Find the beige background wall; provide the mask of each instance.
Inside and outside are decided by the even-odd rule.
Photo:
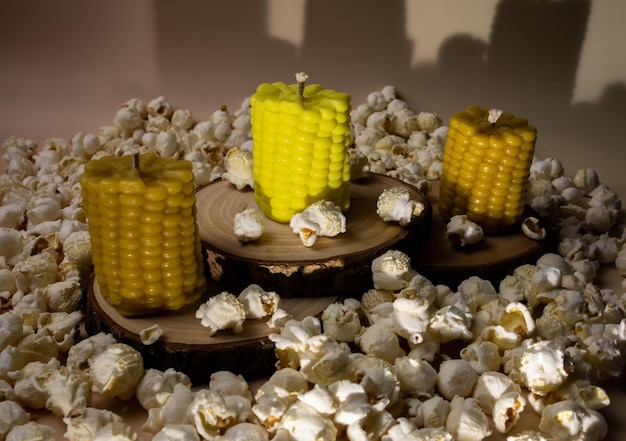
[[[0,4],[0,140],[15,135],[42,141],[49,136],[72,137],[77,131],[92,132],[111,122],[120,104],[133,96],[147,100],[164,94],[175,107],[190,109],[198,121],[206,118],[223,103],[233,110],[263,81],[293,81],[293,72],[305,70],[315,82],[353,94],[353,104],[362,103],[368,93],[391,83],[414,110],[433,110],[445,118],[469,104],[498,107],[526,117],[539,128],[538,155],[560,158],[569,174],[584,166],[596,169],[601,179],[625,198],[626,192],[623,127],[626,122],[626,26],[626,3],[622,0],[476,0],[231,0],[227,2],[208,0],[116,0],[101,2],[90,0],[3,0]]]

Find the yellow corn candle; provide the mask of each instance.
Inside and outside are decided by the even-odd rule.
[[[349,155],[351,98],[349,94],[323,88],[319,85],[305,85],[306,74],[296,74],[297,84],[287,85],[281,82],[260,84],[250,99],[254,165],[253,169],[254,187],[254,199],[264,214],[277,222],[288,223],[293,215],[315,202],[323,199],[334,203],[345,212],[350,206],[350,159]]]
[[[124,315],[139,315],[161,310],[176,310],[197,300],[205,290],[206,282],[199,232],[196,221],[195,188],[192,164],[188,161],[163,158],[152,152],[139,155],[109,156],[89,161],[80,180],[84,207],[90,232],[94,269],[102,295]]]
[[[453,215],[466,214],[470,220],[482,226],[486,233],[496,233],[509,231],[522,220],[525,202],[525,194],[536,138],[536,128],[529,125],[527,120],[493,109],[470,106],[464,111],[455,114],[451,117],[443,157],[442,172],[440,180],[439,210],[444,220],[449,220]]]

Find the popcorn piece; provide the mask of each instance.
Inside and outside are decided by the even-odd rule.
[[[153,436],[152,441],[201,441],[200,437],[194,426],[189,424],[171,424],[164,427]],[[221,437],[220,440],[233,439],[231,438]]]
[[[500,355],[498,345],[490,341],[478,340],[470,343],[460,351],[460,356],[463,360],[467,361],[478,374],[483,374],[490,371],[495,371],[499,370],[502,361]]]
[[[225,291],[212,297],[206,302],[200,305],[195,315],[197,319],[201,319],[202,326],[209,328],[209,336],[213,336],[218,330],[232,329],[235,334],[243,330],[243,324],[246,318],[246,311],[242,302],[234,295]]]
[[[510,354],[512,365],[508,368],[510,376],[521,385],[526,387],[535,394],[543,396],[558,389],[565,381],[568,375],[565,369],[565,358],[564,352],[558,342],[550,340],[545,340],[531,343],[526,347],[521,347]]]
[[[69,350],[74,345],[74,338],[78,331],[79,324],[83,319],[83,315],[81,311],[75,311],[71,313],[59,312],[50,313],[48,312],[41,313],[37,319],[37,329],[40,334],[42,330],[46,330],[54,340],[57,345],[59,350],[65,352]]]
[[[299,234],[301,240],[304,245],[308,247],[312,246],[316,241],[317,237],[334,237],[346,231],[346,218],[342,213],[339,207],[330,201],[320,200],[308,206],[303,212],[294,214],[290,221],[290,226],[294,233]]]
[[[507,433],[518,424],[521,415],[524,410],[526,404],[526,400],[520,392],[510,392],[496,399],[491,413],[494,423],[495,428],[501,433]]]
[[[416,421],[419,421],[421,425],[426,428],[445,428],[446,422],[450,409],[450,402],[439,395],[435,395],[424,401],[417,410]]]
[[[532,335],[535,329],[535,323],[531,313],[526,305],[521,302],[510,302],[506,307],[500,318],[500,324],[509,331],[514,332],[522,337]]]
[[[11,311],[8,311],[0,314],[0,351],[5,349],[8,345],[17,345],[22,337],[23,335],[23,329],[24,321],[22,316]]]
[[[12,271],[14,277],[19,291],[25,293],[29,293],[39,288],[43,288],[48,285],[57,281],[59,270],[55,258],[51,253],[43,252],[29,257],[16,263]]]
[[[317,412],[314,408],[297,401],[288,408],[276,425],[276,435],[271,439],[278,440],[290,440],[295,439],[305,441],[330,441],[336,439],[337,435],[337,429],[333,422]]]
[[[385,95],[381,92],[376,91],[368,94],[366,99],[367,105],[372,111],[377,112],[381,111],[385,109],[389,101]]]
[[[66,362],[66,366],[73,371],[81,371],[89,368],[93,356],[94,356],[102,352],[108,347],[116,343],[115,338],[110,334],[98,333],[83,340],[72,346],[69,350]]]
[[[362,385],[346,380],[341,380],[330,385],[329,389],[338,403],[338,408],[334,416],[334,422],[341,426],[346,426],[365,417],[371,411],[371,405],[368,401],[368,397]]]
[[[424,334],[428,329],[431,318],[429,308],[429,304],[427,300],[421,297],[411,299],[400,297],[393,302],[393,318],[394,330],[398,335],[407,339],[414,344],[421,343],[424,339]]]
[[[138,434],[129,426],[122,422],[111,422],[98,429],[93,438],[94,441],[108,441],[112,440],[121,441],[138,441]]]
[[[243,150],[238,147],[232,147],[226,154],[224,158],[224,167],[226,172],[222,174],[222,178],[235,185],[238,190],[241,190],[248,186],[253,189],[254,185],[252,170],[253,166],[253,160],[251,152]]]
[[[347,427],[346,432],[348,439],[353,440],[357,440],[380,439],[383,434],[387,432],[390,427],[395,423],[393,416],[388,411],[379,409],[373,406],[373,411],[369,413],[363,418],[352,423]]]
[[[371,312],[379,305],[383,303],[392,303],[396,299],[396,295],[392,291],[377,289],[370,289],[363,294],[361,298],[361,303],[363,307],[366,311]]]
[[[8,259],[12,258],[12,257],[22,253],[24,244],[24,240],[22,234],[18,230],[2,227],[0,229],[0,256],[4,257]]]
[[[350,176],[352,181],[357,181],[361,179],[369,178],[369,160],[365,154],[361,150],[350,149]]]
[[[289,320],[293,319],[293,316],[282,308],[278,308],[272,315],[268,321],[266,322],[268,327],[273,328],[279,328],[284,326]]]
[[[40,409],[44,408],[48,397],[45,387],[41,386],[60,369],[60,363],[56,358],[52,358],[46,363],[39,361],[30,362],[23,367],[23,369],[9,373],[9,377],[14,381],[14,391],[16,399],[21,403],[33,409]]]
[[[52,197],[34,197],[29,200],[26,212],[26,216],[27,220],[30,225],[36,225],[46,221],[53,221],[59,219],[62,214],[61,207],[58,200]]]
[[[562,163],[558,159],[554,158],[548,158],[541,160],[537,160],[532,163],[530,170],[530,175],[532,180],[554,180],[562,177],[564,170]]]
[[[525,218],[522,223],[521,226],[522,231],[528,238],[539,241],[546,239],[547,233],[546,228],[542,225],[540,220],[538,218],[530,216]]]
[[[419,129],[428,133],[431,133],[441,126],[442,122],[441,118],[437,114],[430,112],[420,112],[418,115],[418,123]]]
[[[326,307],[322,314],[322,321],[324,334],[340,342],[350,342],[354,341],[356,335],[360,332],[361,328],[360,318],[356,309],[348,304],[334,303]]]
[[[455,305],[448,305],[437,310],[430,320],[429,326],[429,330],[443,343],[458,339],[461,340],[468,340],[472,338],[473,334],[469,327],[471,326],[473,317],[469,312]]]
[[[118,397],[123,400],[127,400],[131,398],[135,395],[137,387],[144,373],[143,359],[140,353],[127,344],[121,343],[116,343],[109,346],[99,353],[93,356],[90,361],[89,374],[93,382],[92,390],[97,393],[109,398]]]
[[[3,440],[14,426],[25,424],[29,422],[30,416],[17,402],[10,400],[0,401],[0,438]]]
[[[99,429],[112,422],[122,422],[122,418],[109,410],[99,409],[88,407],[79,415],[71,417],[67,417],[63,419],[67,428],[65,435],[66,439],[83,440],[92,440]]]
[[[597,239],[589,243],[586,254],[588,258],[596,260],[601,264],[605,264],[614,262],[619,251],[619,246],[617,238],[611,237],[606,233],[600,235]]]
[[[508,376],[502,373],[495,371],[489,371],[482,374],[478,377],[472,396],[481,409],[488,415],[492,414],[493,408],[498,399],[510,393],[520,393],[522,388]]]
[[[299,234],[300,239],[304,246],[308,247],[312,247],[317,240],[319,227],[316,223],[309,219],[300,215],[301,214],[295,214],[290,221],[290,227],[292,228],[293,232]]]
[[[311,383],[326,385],[349,376],[351,367],[350,350],[346,344],[338,342],[324,335],[318,335],[310,338],[306,350],[300,355],[300,367],[303,377]]]
[[[249,385],[241,375],[237,375],[228,371],[218,371],[211,374],[209,384],[209,389],[216,392],[225,397],[232,396],[237,396],[242,397],[250,401],[252,397],[249,389]]]
[[[255,403],[252,407],[253,412],[261,424],[271,431],[275,431],[277,423],[292,404],[296,402],[298,395],[308,390],[307,384],[300,372],[290,368],[283,368],[275,372],[266,383],[260,386],[255,395]]]
[[[171,392],[165,391],[156,395],[157,406],[148,408],[148,418],[142,428],[145,432],[156,433],[164,427],[174,424],[193,424],[193,417],[189,414],[188,409],[194,398],[194,394],[191,390],[188,384],[175,384]]]
[[[52,373],[45,381],[42,385],[46,392],[47,398],[45,405],[47,409],[51,410],[53,414],[64,417],[77,415],[83,412],[87,406],[91,404],[91,382],[86,373],[80,373],[70,372],[65,366],[61,366],[60,369]]]
[[[407,188],[401,187],[394,187],[383,190],[377,201],[377,214],[386,222],[394,221],[403,226],[409,225],[412,221],[421,215],[425,208],[423,203],[410,199],[410,194]]]
[[[315,384],[312,389],[298,395],[298,399],[316,410],[317,412],[326,417],[331,417],[337,410],[337,404],[332,394],[328,388],[319,384]]]
[[[275,349],[281,365],[288,367],[297,368],[300,364],[300,357],[308,349],[308,342],[310,338],[321,334],[321,324],[318,318],[309,316],[300,321],[294,319],[287,321],[279,334],[271,334],[267,337],[275,344]]]
[[[236,214],[234,218],[234,232],[240,242],[249,242],[254,241],[260,238],[264,232],[265,226],[264,220],[262,215],[256,208],[252,207],[253,208],[248,208],[241,212]]]
[[[585,195],[589,193],[599,185],[599,178],[595,170],[588,168],[583,169],[579,169],[575,174],[572,181],[574,186],[581,191],[581,193]]]
[[[587,409],[573,401],[566,400],[551,404],[546,406],[541,415],[539,427],[542,431],[548,434],[554,439],[583,439],[591,441],[598,441],[603,439],[606,435],[608,431],[607,423],[602,415],[598,411]]]
[[[14,203],[0,206],[0,227],[15,230],[19,229],[19,227],[25,220],[27,204],[25,203]]]
[[[236,422],[242,422],[239,418],[245,418],[245,414],[238,414],[235,409],[228,405],[227,401],[218,393],[208,389],[202,389],[196,393],[188,409],[188,411],[199,434],[206,439],[213,439],[221,434],[226,429],[231,426]]]
[[[80,283],[80,279],[76,278],[66,277],[65,279],[48,285],[41,290],[42,297],[44,298],[49,310],[53,312],[62,312],[69,313],[79,309],[82,298],[83,291]]]
[[[243,305],[246,312],[246,317],[250,319],[260,319],[274,314],[279,308],[281,304],[281,300],[279,296],[276,292],[265,292],[260,286],[255,284],[252,284],[247,287],[239,294],[238,299]]]
[[[371,268],[373,275],[373,281],[375,288],[393,291],[400,290],[408,285],[410,281],[417,272],[412,269],[410,265],[410,259],[407,254],[396,250],[389,250],[372,261]]]
[[[400,346],[400,341],[392,326],[384,322],[378,322],[368,327],[364,328],[362,332],[355,337],[355,342],[365,354],[375,356],[392,364],[396,358],[405,355],[404,351]]]
[[[437,383],[438,390],[445,399],[452,400],[455,396],[462,397],[470,397],[478,378],[478,374],[476,373],[468,362],[462,359],[449,359],[442,362],[439,367]]]
[[[5,440],[8,441],[23,441],[27,440],[40,441],[56,441],[56,432],[53,427],[45,424],[42,424],[32,421],[26,423],[14,426],[7,434]]]
[[[241,422],[227,429],[219,441],[238,441],[242,440],[249,441],[269,441],[269,434],[259,425],[247,422]],[[159,441],[155,439],[152,441]]]
[[[483,240],[484,238],[484,233],[482,227],[468,219],[467,215],[454,215],[446,225],[446,235],[453,246],[459,246],[463,247],[475,244]]]
[[[405,356],[395,359],[395,367],[396,375],[400,384],[400,391],[414,395],[422,394],[427,395],[434,393],[434,388],[437,382],[437,371],[433,368],[431,364],[426,361]]]
[[[583,406],[588,409],[598,410],[610,405],[610,400],[606,390],[599,386],[593,385],[589,380],[583,379],[577,379],[568,382],[555,392],[555,395],[559,397],[563,400],[571,400]]]
[[[157,398],[158,394],[165,393],[172,393],[176,385],[180,384],[189,387],[191,386],[190,379],[183,373],[177,371],[172,368],[162,371],[150,368],[146,370],[140,382],[137,387],[136,398],[144,409],[148,410],[152,408],[161,407]]]
[[[172,107],[169,101],[163,96],[159,96],[159,97],[152,100],[148,103],[147,107],[147,111],[150,116],[161,116],[169,119],[172,115],[173,111]]]
[[[484,439],[492,434],[487,417],[480,409],[473,398],[465,398],[457,396],[452,399],[450,406],[450,412],[446,421],[445,429],[454,436],[457,441],[479,441]]]
[[[163,330],[161,326],[157,324],[152,325],[152,326],[145,328],[140,331],[140,339],[143,345],[149,345],[153,344],[160,339],[163,333]]]
[[[397,402],[400,395],[400,385],[396,375],[392,363],[381,362],[370,357],[366,357],[372,363],[368,366],[356,368],[363,373],[360,383],[363,387],[371,403],[375,403],[373,407],[377,410],[381,410],[392,406]]]

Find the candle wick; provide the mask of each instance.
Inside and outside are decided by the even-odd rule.
[[[503,111],[498,109],[493,109],[493,108],[489,110],[488,119],[488,121],[493,125],[495,125],[498,120],[503,113]]]
[[[299,72],[295,74],[296,79],[298,88],[298,95],[303,96],[304,89],[307,78],[308,80],[308,75],[304,72]]]

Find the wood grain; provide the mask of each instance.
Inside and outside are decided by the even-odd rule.
[[[446,235],[446,225],[438,212],[438,181],[433,181],[428,197],[433,213],[429,240],[423,247],[422,251],[412,262],[417,270],[436,284],[444,284],[455,290],[460,282],[471,276],[478,276],[492,282],[497,290],[499,282],[517,267],[526,263],[533,263],[543,254],[554,251],[555,247],[554,233],[549,232],[547,238],[542,241],[533,240],[524,235],[520,228],[509,233],[498,235],[486,235],[483,241],[465,248],[452,246]],[[536,213],[529,212],[526,214],[538,217]]]
[[[91,336],[99,332],[111,333],[120,341],[130,345],[143,354],[145,366],[162,370],[172,367],[185,373],[197,384],[207,384],[211,373],[221,370],[227,370],[243,375],[247,379],[259,378],[272,372],[276,361],[273,344],[268,338],[269,334],[280,330],[268,327],[265,320],[245,320],[242,332],[235,333],[230,330],[218,331],[213,337],[195,316],[198,306],[210,296],[221,292],[221,288],[211,283],[205,297],[195,304],[176,312],[164,312],[142,317],[127,317],[120,314],[101,294],[97,281],[97,277],[93,276],[90,281],[84,308],[86,332]],[[313,298],[295,298],[281,299],[281,307],[291,314],[294,319],[300,320],[308,316],[318,316],[330,304],[338,299],[334,296]],[[156,324],[164,330],[161,338],[155,343],[149,346],[142,343],[140,337],[141,331]]]
[[[403,250],[412,255],[416,254],[428,236],[431,212],[426,196],[415,187],[388,176],[373,174],[367,179],[351,184],[351,207],[346,213],[347,231],[333,238],[320,237],[312,247],[305,247],[289,226],[265,218],[266,229],[261,238],[253,242],[243,243],[238,240],[233,231],[233,221],[236,214],[250,207],[256,207],[252,191],[240,191],[227,181],[218,181],[199,190],[197,194],[198,220],[202,241],[207,251],[211,277],[225,287],[234,290],[241,290],[251,283],[257,283],[267,290],[275,291],[282,297],[309,297],[333,295],[344,295],[348,292],[360,293],[371,286],[371,260],[391,248]],[[424,203],[426,208],[422,216],[406,228],[394,222],[384,222],[376,212],[377,200],[383,190],[392,187],[404,187],[410,192],[411,198]]]

